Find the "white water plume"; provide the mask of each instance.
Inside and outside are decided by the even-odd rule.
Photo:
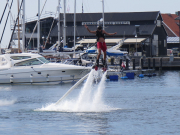
[[[16,101],[17,100],[10,100],[2,99],[4,100],[0,100],[0,106],[6,106],[14,104]]]
[[[37,111],[51,111],[70,112],[107,112],[113,110],[115,110],[115,108],[112,108],[107,105],[105,105],[102,99],[103,90],[105,89],[106,73],[107,75],[106,71],[103,75],[102,71],[99,70],[98,72],[94,70],[91,70],[91,71],[87,79],[87,80],[83,86],[77,99],[68,100],[64,100],[58,104],[53,103],[53,104],[46,105],[46,106],[39,109],[34,110]],[[94,84],[95,79],[94,74],[97,74],[102,75],[101,78],[100,83],[96,84]],[[97,73],[100,72],[102,73]]]

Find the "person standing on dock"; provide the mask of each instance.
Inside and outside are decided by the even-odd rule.
[[[104,34],[109,35],[113,35],[117,34],[117,32],[113,33],[107,33],[104,29],[103,31],[101,26],[98,27],[96,31],[91,31],[86,24],[84,25],[85,27],[90,33],[95,34],[96,34],[97,38],[97,44],[98,54],[96,62],[96,65],[98,68],[99,64],[99,59],[101,54],[101,50],[102,50],[104,54],[103,60],[103,64],[105,67],[106,63],[106,53],[107,47],[105,42],[105,38]]]

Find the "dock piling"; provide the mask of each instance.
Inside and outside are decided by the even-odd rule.
[[[153,58],[153,69],[155,69],[155,58]]]
[[[159,61],[159,70],[162,70],[162,58],[160,58]]]
[[[148,58],[148,69],[150,69],[151,65],[151,60],[152,59]]]
[[[135,70],[135,59],[133,59],[133,70]]]
[[[111,65],[114,65],[114,58],[111,58]]]
[[[119,64],[121,67],[122,61],[122,59],[121,58]]]
[[[129,69],[129,61],[130,60],[126,59],[126,69]]]
[[[143,62],[144,62],[142,57],[141,59],[141,71],[144,67],[143,66]]]

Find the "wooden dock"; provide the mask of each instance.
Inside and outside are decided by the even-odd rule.
[[[131,57],[131,60],[130,61],[126,60],[126,70],[130,69],[132,70],[136,70],[136,69],[140,70],[145,69],[166,70],[180,70],[180,57],[176,57],[172,56],[168,57],[139,57],[135,56],[137,57]],[[122,62],[121,59],[119,62],[112,65],[112,63],[108,66],[112,67],[110,66],[114,67],[112,66],[119,68]]]
[[[149,57],[143,58],[143,57],[139,59],[136,59],[134,60],[138,62],[135,62],[135,66],[136,64],[138,67],[138,65],[143,69],[155,69],[170,70],[174,70],[172,69],[176,70],[180,69],[180,57],[175,57],[171,56],[173,57]]]

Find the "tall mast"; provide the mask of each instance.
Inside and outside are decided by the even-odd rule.
[[[82,13],[84,13],[83,4],[83,0],[82,3]]]
[[[37,37],[37,48],[39,54],[40,51],[40,0],[38,0],[38,24]]]
[[[25,0],[23,0],[23,21],[22,34],[22,42],[23,40],[22,47],[22,52],[24,52],[25,44]]]
[[[63,40],[63,47],[66,46],[66,0],[64,0],[64,33],[63,37],[64,35]]]
[[[75,50],[76,36],[76,0],[74,0],[74,57],[75,55]]]
[[[60,0],[58,0],[58,46],[60,46],[60,40],[61,42],[60,35]]]
[[[102,6],[103,14],[102,12],[103,24],[103,30],[105,30],[104,21],[104,0],[102,0]]]
[[[20,50],[20,35],[19,22],[19,14],[18,16],[18,53],[22,52]],[[19,0],[17,0],[18,14],[19,12],[20,9],[19,8]]]

